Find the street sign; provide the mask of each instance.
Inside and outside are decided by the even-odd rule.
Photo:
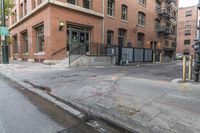
[[[3,35],[1,35],[1,41],[5,41],[5,36]]]
[[[0,27],[0,35],[8,36],[9,34],[9,32],[8,27]]]

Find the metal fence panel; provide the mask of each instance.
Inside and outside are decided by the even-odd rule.
[[[153,60],[153,54],[152,56],[153,52],[151,49],[145,49],[145,60],[143,61],[148,62],[152,62]]]
[[[107,51],[107,55],[118,55],[117,52],[117,51],[116,47],[107,47],[106,51],[107,49],[106,53]]]
[[[134,62],[143,62],[144,60],[144,49],[140,49],[136,48],[134,50]]]
[[[122,48],[122,55],[128,55],[128,60],[129,62],[133,62],[133,48]]]

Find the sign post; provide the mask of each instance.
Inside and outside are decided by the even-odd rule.
[[[2,37],[0,38],[4,40],[1,40],[3,45],[2,46],[2,56],[3,56],[2,60],[3,64],[9,64],[9,59],[8,50],[7,37],[9,34],[8,28],[6,27],[5,16],[5,5],[4,0],[1,0],[1,12],[2,26],[4,27],[0,27],[0,34]]]

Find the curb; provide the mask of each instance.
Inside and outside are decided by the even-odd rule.
[[[38,95],[39,96],[40,96],[46,100],[50,101],[51,102],[57,106],[63,109],[73,115],[79,118],[83,118],[85,115],[79,111],[67,105],[62,102],[59,101],[47,94],[47,92],[39,90],[26,83],[20,82],[19,82],[16,80],[2,73],[0,73],[0,75],[1,75],[6,78],[18,84],[28,90]]]
[[[106,122],[118,127],[119,129],[123,129],[128,133],[139,133],[124,125],[114,121],[114,120],[106,118],[102,116],[100,116],[102,115],[91,110],[88,112],[89,109],[82,106],[78,104],[73,103],[69,101],[65,101],[57,97],[52,94],[42,90],[37,89],[39,88],[34,87],[31,85],[27,83],[21,82],[18,81],[13,78],[12,78],[1,72],[0,71],[0,75],[1,75],[11,81],[16,82],[14,83],[18,84],[29,91],[30,91],[50,102],[51,102],[65,111],[69,113],[73,116],[77,117],[78,119],[85,120],[85,117],[87,120],[87,116],[97,116],[95,117],[99,118],[105,122]],[[87,124],[95,128],[95,126],[89,123]],[[78,111],[77,109],[81,110],[83,111]],[[90,113],[91,113],[91,115],[87,115]],[[67,105],[68,104],[70,105]],[[87,112],[89,113],[86,113]],[[97,129],[98,131],[98,128]]]

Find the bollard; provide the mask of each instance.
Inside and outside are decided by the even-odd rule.
[[[160,53],[160,63],[162,63],[162,53]]]
[[[184,54],[183,59],[183,78],[182,76],[183,82],[186,82],[186,56]]]
[[[157,62],[156,61],[156,53],[154,51],[153,56],[153,63]]]
[[[188,79],[191,80],[192,80],[192,69],[193,59],[191,55],[189,58],[189,70]]]

